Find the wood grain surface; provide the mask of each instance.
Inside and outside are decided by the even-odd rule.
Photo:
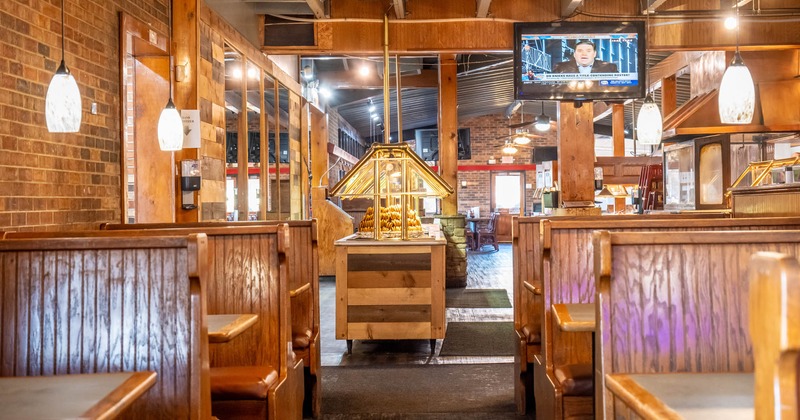
[[[158,382],[124,414],[126,418],[208,418],[210,414],[210,394],[208,370],[208,344],[206,334],[206,261],[207,243],[205,235],[166,237],[17,239],[0,241],[0,314],[3,326],[0,350],[0,376],[26,376],[151,370],[157,372]]]
[[[780,252],[795,256],[800,255],[800,231],[749,232],[745,231],[718,232],[698,231],[676,232],[665,235],[661,232],[634,233],[598,231],[594,238],[595,263],[598,286],[597,383],[604,384],[603,374],[624,373],[697,372],[751,372],[754,366],[752,345],[748,331],[748,264],[752,254],[763,251]],[[598,388],[598,409],[604,411],[607,418],[613,418],[615,402],[603,385]]]
[[[284,223],[288,228],[291,246],[286,250],[286,257],[291,310],[291,330],[293,336],[304,336],[310,331],[310,345],[306,348],[295,348],[296,355],[303,359],[305,366],[310,368],[308,382],[314,384],[305,397],[312,399],[313,411],[319,413],[321,409],[321,394],[318,384],[320,383],[317,377],[321,366],[320,348],[319,309],[319,251],[317,237],[317,223],[315,218],[310,220],[227,222],[202,222],[177,224],[167,223],[111,224],[102,225],[100,229],[113,230],[163,229],[190,229],[231,227],[276,226]]]

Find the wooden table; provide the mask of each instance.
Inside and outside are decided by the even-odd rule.
[[[646,419],[696,419],[711,420],[746,419],[751,420],[755,417],[754,402],[754,377],[752,373],[657,373],[655,374],[620,374],[606,375],[606,385],[611,392],[637,414]]]
[[[552,304],[553,313],[561,330],[567,332],[595,332],[596,314],[595,304]]]
[[[48,376],[8,377],[0,377],[0,419],[47,418],[51,419],[62,418],[77,418],[108,419],[116,417],[147,390],[156,383],[156,372],[139,372],[80,374]]]
[[[208,338],[210,343],[224,343],[231,340],[243,332],[255,323],[259,316],[255,314],[219,314],[217,315],[208,315]]]

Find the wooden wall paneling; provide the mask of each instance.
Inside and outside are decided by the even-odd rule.
[[[171,418],[210,418],[210,394],[208,368],[208,343],[205,331],[206,302],[205,279],[206,239],[204,235],[134,238],[95,238],[79,241],[61,238],[0,240],[0,295],[2,302],[3,329],[0,350],[0,376],[35,376],[59,374],[155,370],[159,381],[123,414],[122,418],[145,418],[163,416]]]

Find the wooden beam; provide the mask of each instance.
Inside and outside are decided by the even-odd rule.
[[[594,207],[594,160],[595,162],[593,124],[590,123],[593,115],[593,103],[588,101],[577,108],[575,103],[563,101],[559,103],[558,127],[558,162],[561,197],[562,202],[567,203],[564,207]]]
[[[382,78],[378,76],[377,72],[372,72],[367,76],[362,76],[353,71],[343,71],[339,72],[326,72],[319,74],[319,80],[327,86],[337,89],[379,89],[383,87],[383,83]],[[436,70],[426,69],[419,74],[415,75],[403,75],[401,79],[401,83],[404,88],[414,87],[415,88],[432,88],[438,86],[438,74]]]
[[[389,22],[390,39],[389,54],[416,54],[499,52],[511,52],[514,44],[513,35],[513,21],[514,16],[500,19],[448,20],[425,20],[394,19]],[[358,53],[363,55],[382,54],[383,24],[377,19],[365,21],[341,21],[319,20],[314,24],[317,44],[312,46],[263,47],[263,51],[269,54],[329,55]],[[651,27],[649,46],[653,51],[735,50],[735,34],[720,30],[720,21],[706,19],[673,21],[661,19]],[[747,30],[741,32],[741,50],[755,50],[796,48],[800,43],[800,26],[793,22],[776,22],[768,16],[751,17],[746,23]],[[531,17],[519,16],[520,21],[549,21],[554,18],[549,15],[531,13]],[[494,16],[499,4],[495,2],[492,7]]]
[[[648,4],[647,9],[642,13],[644,14],[653,13],[655,10],[666,2],[666,0],[648,0]]]
[[[405,7],[405,0],[393,0],[393,6],[395,13],[397,19],[405,19],[406,14]]]
[[[323,19],[327,17],[325,14],[325,8],[322,0],[306,0],[306,2],[314,14],[317,19]]]
[[[561,0],[561,17],[568,17],[582,4],[583,0]]]
[[[455,54],[444,54],[439,56],[439,116],[438,120],[439,132],[439,143],[440,175],[446,183],[453,187],[454,193],[442,200],[442,215],[456,215],[458,210],[457,165],[457,147],[458,139],[457,132],[458,126],[457,103],[457,63]]]
[[[673,75],[662,79],[661,87],[661,111],[664,116],[668,115],[677,108],[677,78]]]
[[[480,18],[484,18],[488,17],[489,8],[492,0],[476,0],[476,17]]]

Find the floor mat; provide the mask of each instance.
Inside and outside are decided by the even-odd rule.
[[[485,413],[481,418],[499,418],[504,415],[512,417],[515,410],[513,390],[513,365],[509,363],[499,364],[452,365],[363,366],[322,367],[322,380],[323,410],[324,414],[415,413]]]
[[[451,308],[512,308],[506,289],[446,289],[446,307]]]
[[[449,322],[439,356],[514,356],[514,333],[513,322]]]

